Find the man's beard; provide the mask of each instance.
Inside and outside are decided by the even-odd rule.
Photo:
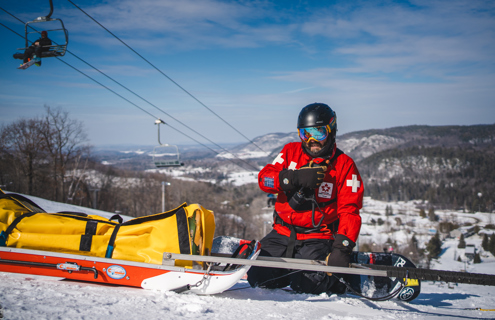
[[[316,153],[321,150],[321,149],[323,146],[321,143],[313,140],[312,140],[307,143],[308,149],[312,152]]]
[[[312,139],[312,140],[306,143],[307,142],[302,142],[302,146],[305,153],[314,158],[319,157],[325,157],[329,156],[329,157],[333,156],[334,153],[336,148],[335,142],[333,138],[329,137],[325,142],[324,145],[322,142],[316,141]]]

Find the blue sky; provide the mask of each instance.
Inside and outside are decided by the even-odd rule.
[[[298,114],[302,107],[313,102],[326,102],[337,112],[339,133],[407,125],[466,125],[495,123],[495,2],[470,0],[426,1],[199,1],[71,0],[203,103],[250,139],[268,133],[294,131]],[[54,58],[44,59],[41,67],[17,70],[20,61],[11,57],[24,43],[22,38],[0,25],[2,40],[0,51],[0,126],[24,117],[32,117],[44,114],[43,106],[59,107],[69,112],[72,118],[82,121],[93,145],[126,144],[152,145],[157,143],[155,119]],[[160,111],[126,91],[68,53],[62,59],[177,129],[162,128],[162,141],[174,144],[195,143],[181,133],[186,133],[202,143],[209,143],[165,114],[171,115],[216,143],[247,142],[244,138],[100,27],[66,0],[55,0],[52,18],[61,18],[70,34],[69,50],[164,111]],[[1,2],[0,7],[26,22],[49,13],[49,1],[34,0],[27,2],[10,0]],[[24,33],[24,25],[0,9],[0,22],[19,33]],[[57,41],[61,36],[51,31],[50,36]]]

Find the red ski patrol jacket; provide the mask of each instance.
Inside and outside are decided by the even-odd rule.
[[[355,242],[359,234],[361,223],[359,212],[362,206],[364,188],[362,180],[354,161],[337,148],[335,155],[328,166],[325,177],[319,188],[315,189],[315,198],[324,216],[319,232],[307,233],[297,233],[297,240],[303,240],[314,238],[333,239],[333,231],[344,235]],[[261,189],[268,193],[278,193],[275,209],[276,213],[283,220],[283,224],[313,229],[312,209],[306,210],[293,210],[289,204],[287,196],[280,186],[279,181],[279,173],[284,169],[294,170],[308,164],[313,158],[303,151],[301,141],[286,144],[281,152],[272,163],[265,166],[258,175],[258,182]],[[291,232],[289,228],[277,222],[276,216],[273,228],[279,233],[289,237]],[[314,222],[318,223],[322,217],[319,209],[315,206]],[[329,225],[338,220],[338,230],[332,230]]]

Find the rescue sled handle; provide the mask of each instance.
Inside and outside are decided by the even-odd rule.
[[[288,259],[278,260],[278,258],[260,257],[258,256],[257,260],[251,260],[213,256],[206,256],[182,254],[170,253],[164,253],[162,265],[166,265],[173,266],[176,260],[200,261],[203,262],[222,263],[266,267],[275,268],[296,269],[310,271],[319,271],[337,273],[342,273],[360,275],[382,276],[387,277],[387,271],[356,268],[351,268],[327,266],[322,262],[314,260],[292,259]],[[305,263],[297,262],[302,260],[307,262]]]
[[[237,264],[265,267],[303,270],[312,271],[321,271],[331,273],[387,277],[393,277],[433,281],[437,281],[495,286],[495,275],[449,271],[413,268],[387,266],[363,264],[352,264],[351,268],[328,266],[323,261],[270,257],[258,257],[257,260],[247,260],[214,256],[208,256],[190,255],[170,253],[164,253],[163,260],[163,265],[173,265],[175,259],[182,260]]]

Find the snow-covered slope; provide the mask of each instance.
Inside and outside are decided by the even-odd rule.
[[[223,152],[215,157],[222,158],[231,159],[235,157],[242,159],[258,158],[262,158],[270,156],[270,154],[280,151],[285,144],[296,141],[300,141],[297,132],[290,133],[274,133],[268,134],[255,138],[252,143],[244,144],[236,147],[229,151],[232,153]]]
[[[398,138],[377,134],[372,135],[363,137],[356,137],[348,135],[347,137],[343,137],[337,140],[338,147],[347,154],[351,156],[353,159],[357,160],[365,158],[375,153],[388,149],[395,147],[405,142],[405,140]]]

